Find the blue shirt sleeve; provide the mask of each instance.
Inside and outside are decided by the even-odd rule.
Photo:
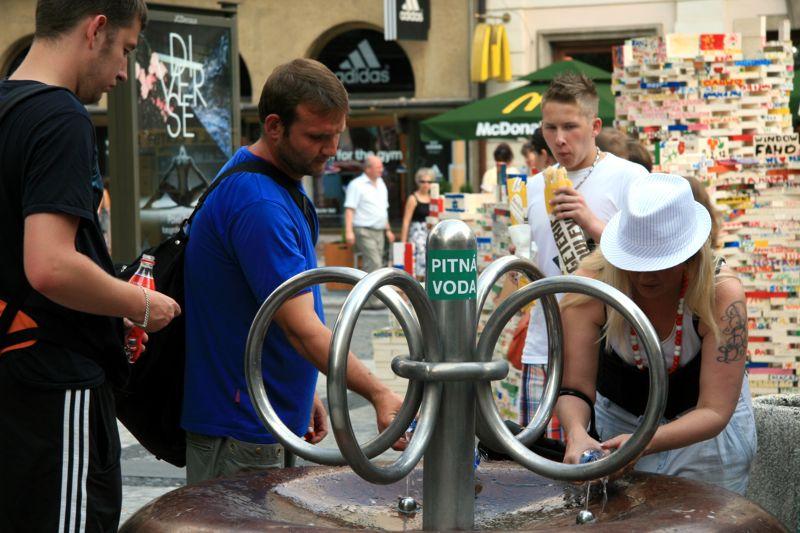
[[[282,283],[291,277],[307,270],[307,258],[303,255],[300,242],[301,234],[284,206],[271,200],[261,200],[247,206],[234,217],[228,231],[228,244],[231,248],[257,301],[262,302]]]

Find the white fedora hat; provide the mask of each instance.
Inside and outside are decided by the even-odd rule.
[[[676,175],[654,173],[634,180],[631,184],[622,207],[609,221],[601,236],[600,247],[605,258],[613,265],[624,270],[639,272],[649,272],[673,267],[688,259],[698,251],[710,236],[711,218],[704,206],[694,200],[688,180]]]

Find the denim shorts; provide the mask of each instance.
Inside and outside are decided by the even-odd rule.
[[[744,496],[748,483],[751,463],[755,455],[757,442],[755,424],[747,376],[745,375],[739,399],[735,410],[729,422],[722,432],[714,438],[696,443],[689,446],[645,456],[638,461],[635,467],[637,471],[679,476],[717,485]],[[632,433],[641,423],[644,416],[635,416],[613,402],[598,393],[595,407],[597,428],[601,439],[605,441],[619,434]],[[660,426],[670,421],[662,418]]]

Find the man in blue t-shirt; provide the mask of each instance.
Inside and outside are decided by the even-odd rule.
[[[345,89],[332,72],[315,60],[297,59],[275,69],[264,85],[258,108],[263,133],[255,144],[239,149],[220,172],[248,162],[258,162],[270,169],[269,175],[244,171],[230,173],[207,198],[191,225],[185,265],[185,303],[187,338],[186,376],[182,423],[187,432],[187,481],[191,483],[247,470],[282,466],[283,449],[259,420],[247,390],[243,361],[249,327],[260,305],[282,282],[299,273],[316,267],[315,245],[318,235],[317,217],[300,183],[304,175],[320,176],[327,160],[335,155],[339,138],[345,127],[349,103]],[[276,412],[290,429],[315,444],[327,435],[327,413],[314,393],[318,370],[326,371],[331,333],[325,326],[318,286],[287,301],[277,312],[265,338],[262,358],[263,378]],[[349,355],[347,377],[348,387],[368,399],[375,408],[380,431],[389,424],[403,401],[377,380],[353,354]]]

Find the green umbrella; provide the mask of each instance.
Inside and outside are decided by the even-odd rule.
[[[527,75],[519,78],[519,80],[532,82],[547,83],[553,80],[556,76],[565,72],[574,72],[584,74],[590,79],[596,82],[603,81],[610,82],[612,78],[611,73],[578,60],[564,60],[552,64]]]
[[[538,126],[541,119],[541,98],[548,87],[548,83],[534,83],[479,100],[421,122],[421,132],[423,140],[473,140],[478,139],[530,137]],[[601,82],[596,84],[600,100],[599,115],[605,124],[610,125],[614,118],[614,99],[609,82]]]

